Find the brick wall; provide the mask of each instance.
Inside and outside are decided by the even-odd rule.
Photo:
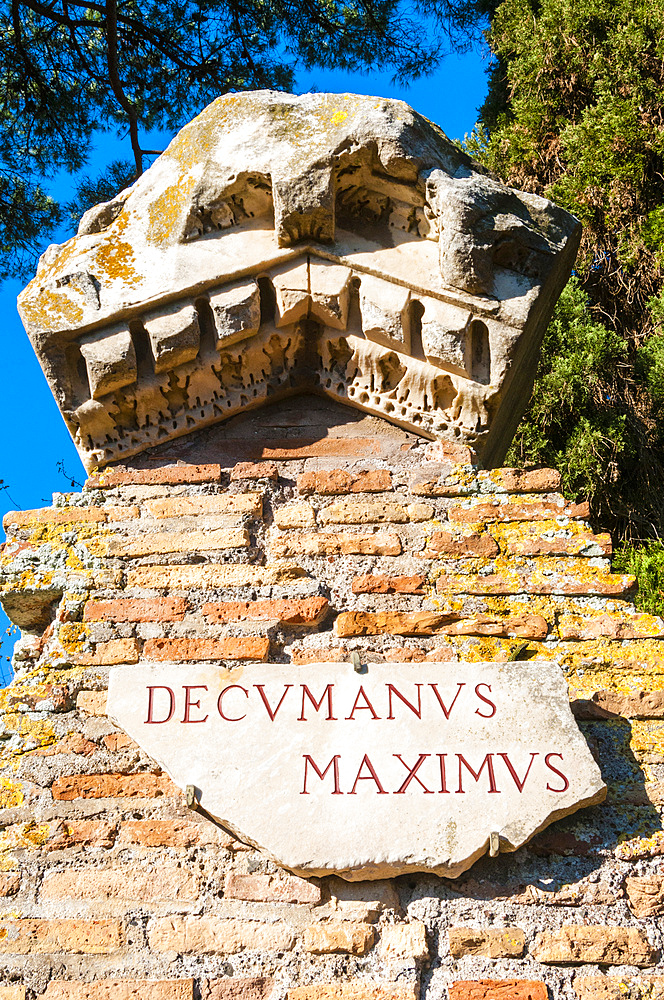
[[[551,469],[481,471],[422,441],[393,442],[387,458],[372,438],[332,438],[317,449],[291,441],[276,458],[261,460],[270,447],[251,446],[259,462],[165,464],[103,471],[79,494],[57,495],[51,508],[7,515],[2,562],[2,600],[24,632],[16,653],[17,678],[0,696],[0,859],[0,1000],[44,995],[48,1000],[132,998],[236,1000],[434,1000],[543,1000],[548,995],[593,1000],[664,995],[660,916],[664,911],[664,741],[664,622],[633,609],[633,578],[610,573],[611,539],[589,529],[586,506],[566,502]],[[369,883],[297,879],[189,810],[182,794],[144,753],[105,717],[105,690],[110,666],[144,661],[289,662],[347,659],[356,650],[363,661],[451,661],[543,657],[559,661],[569,681],[572,705],[610,788],[606,803],[554,824],[514,855],[484,860],[455,882],[422,875]]]

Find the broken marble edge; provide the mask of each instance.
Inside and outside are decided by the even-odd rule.
[[[490,831],[484,844],[460,863],[425,866],[419,862],[414,864],[385,862],[371,863],[363,862],[361,867],[355,868],[294,866],[289,864],[240,830],[230,821],[216,817],[206,809],[200,801],[206,819],[230,834],[237,840],[254,848],[281,868],[304,878],[317,878],[336,875],[350,882],[375,880],[409,874],[419,873],[454,879],[465,873],[482,857],[491,851],[492,835]],[[585,738],[575,719],[568,701],[568,685],[559,662],[534,659],[526,662],[530,668],[545,668],[552,687],[559,686],[558,702],[560,709],[557,713],[559,723],[582,752],[586,752],[596,786],[595,790],[572,805],[553,810],[537,828],[517,843],[511,843],[499,833],[498,853],[514,853],[557,820],[574,814],[582,809],[602,803],[606,799],[607,787],[601,775],[599,765],[592,754]],[[112,709],[112,688],[122,684],[122,677],[135,668],[130,665],[113,667],[110,672],[107,705],[108,718],[122,731],[126,732]],[[306,663],[308,677],[312,669],[338,667],[353,669],[348,663],[343,661]],[[166,763],[157,756],[149,755],[168,775],[176,786],[186,791],[174,777]],[[511,661],[476,661],[471,665],[495,668],[505,667]],[[404,667],[403,663],[385,663],[371,665],[382,669],[392,667]],[[156,671],[170,665],[166,663],[145,664]],[[260,663],[260,667],[270,667],[270,663]]]

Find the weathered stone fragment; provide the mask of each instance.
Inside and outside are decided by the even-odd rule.
[[[52,247],[19,301],[20,312],[75,441],[88,467],[107,464],[239,413],[246,407],[312,388],[457,449],[457,457],[473,446],[488,465],[498,465],[528,400],[543,330],[575,257],[581,227],[572,217],[537,195],[518,193],[485,174],[440,131],[401,102],[353,95],[308,94],[299,96],[264,91],[222,96],[182,130],[146,173],[117,198],[86,213],[78,235],[61,247]],[[113,395],[127,389],[127,402],[119,406]],[[142,351],[146,333],[151,352]]]
[[[280,864],[298,874],[319,875],[336,872],[350,879],[378,878],[425,869],[455,878],[488,850],[513,851],[553,819],[603,798],[605,790],[597,767],[571,715],[566,687],[558,665],[542,661],[466,664],[444,670],[425,663],[371,663],[366,673],[358,674],[346,663],[316,663],[303,666],[245,664],[240,673],[189,662],[185,689],[179,666],[140,666],[112,671],[107,714],[166,769],[180,789],[193,784],[205,809],[239,838],[258,845]],[[207,655],[208,644],[249,640],[199,640],[200,650],[186,650],[186,659]],[[145,643],[169,649],[193,640],[161,639]]]

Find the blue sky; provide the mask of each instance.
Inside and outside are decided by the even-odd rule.
[[[0,286],[0,314],[4,328],[2,391],[0,395],[0,478],[3,482],[0,492],[0,515],[12,509],[27,509],[50,505],[52,492],[72,490],[71,481],[84,482],[85,473],[17,314],[16,299],[23,283],[9,281]],[[351,92],[402,99],[440,126],[452,138],[461,138],[472,130],[486,90],[487,52],[475,50],[463,55],[449,55],[436,71],[405,88],[392,85],[390,73],[365,75],[319,70],[299,74],[297,91]],[[90,156],[89,171],[97,174],[110,160],[131,157],[128,141],[109,135],[101,136]],[[5,634],[10,624],[0,609],[0,687],[10,681],[11,671],[8,661],[15,637]],[[50,188],[57,198],[66,199],[74,185],[72,177],[61,177]],[[62,230],[51,234],[44,244],[64,241],[72,233]],[[164,148],[172,136],[166,135],[149,139],[163,144],[154,148]]]

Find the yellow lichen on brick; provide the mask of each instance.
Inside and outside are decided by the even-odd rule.
[[[19,806],[23,803],[25,798],[21,782],[14,781],[5,775],[0,775],[0,808],[4,809]]]
[[[631,731],[630,748],[638,760],[653,763],[652,758],[661,758],[661,762],[664,763],[664,723],[639,720],[631,720]]]
[[[61,645],[66,652],[73,654],[82,652],[89,637],[89,627],[81,623],[73,622],[68,622],[60,625],[58,632],[58,639]]]

